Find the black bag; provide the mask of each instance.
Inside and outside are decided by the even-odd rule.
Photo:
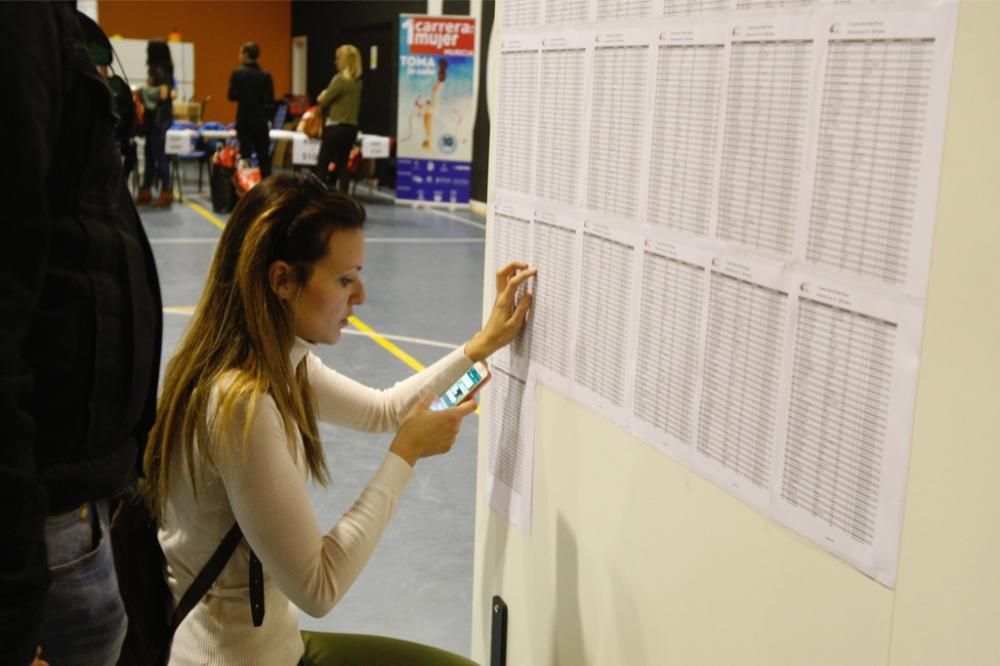
[[[235,174],[234,168],[213,164],[211,168],[210,184],[212,204],[213,210],[217,213],[227,213],[231,211],[235,204],[236,197],[232,181]]]
[[[180,624],[206,593],[234,552],[243,536],[238,524],[234,524],[174,609],[171,594],[165,579],[165,560],[157,538],[156,524],[141,497],[135,494],[121,500],[111,525],[112,546],[120,593],[128,619],[128,628],[118,661],[118,666],[158,666],[167,664],[173,635]],[[263,619],[263,578],[261,564],[251,550],[250,569],[251,610],[254,626],[261,626]]]
[[[128,628],[118,662],[119,665],[147,664],[152,665],[165,664],[169,655],[170,635],[169,620],[173,604],[165,578],[165,560],[157,538],[156,525],[140,496],[131,496],[122,500],[112,521],[111,530],[112,546],[120,592],[128,619]]]

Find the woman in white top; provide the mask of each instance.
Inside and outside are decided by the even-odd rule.
[[[464,417],[475,409],[474,400],[445,411],[429,411],[428,404],[473,364],[510,342],[522,327],[532,296],[515,299],[515,292],[535,271],[515,262],[497,273],[498,297],[487,324],[464,345],[427,369],[385,391],[367,388],[325,366],[310,350],[314,343],[335,344],[354,307],[366,301],[361,272],[364,260],[363,207],[349,197],[329,190],[315,177],[282,174],[263,181],[242,197],[224,230],[193,322],[167,369],[156,422],[145,454],[146,496],[159,524],[159,539],[167,561],[167,580],[176,604],[236,520],[245,537],[208,593],[180,625],[173,642],[169,664],[296,664],[303,653],[297,608],[317,617],[326,614],[341,599],[371,555],[419,459],[449,451]],[[320,526],[305,491],[308,477],[325,484],[329,477],[316,420],[369,431],[397,431],[385,459],[352,508],[332,528]],[[247,575],[251,548],[263,565],[265,611],[262,626],[252,626]]]

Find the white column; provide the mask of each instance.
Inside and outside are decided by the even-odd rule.
[[[77,0],[76,6],[79,11],[92,19],[95,23],[99,23],[98,18],[98,0]]]

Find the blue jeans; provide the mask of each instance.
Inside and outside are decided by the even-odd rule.
[[[169,125],[161,127],[153,125],[147,130],[144,157],[145,161],[143,179],[143,186],[150,189],[154,184],[154,180],[159,180],[161,191],[171,191],[171,182],[170,167],[166,151],[166,135]]]
[[[47,517],[45,529],[46,546],[52,585],[48,593],[41,633],[42,658],[54,666],[112,666],[116,663],[127,628],[127,619],[119,594],[112,553],[109,530],[109,500],[90,502],[73,511]]]

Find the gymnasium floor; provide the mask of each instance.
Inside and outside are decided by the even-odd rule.
[[[355,310],[360,323],[385,337],[398,353],[392,353],[353,325],[335,347],[317,347],[317,353],[331,367],[370,386],[387,387],[413,373],[413,365],[428,365],[465,341],[479,326],[482,309],[485,220],[466,210],[438,212],[395,205],[385,194],[358,187],[358,195],[367,208],[365,278],[368,301]],[[392,521],[369,564],[341,603],[326,617],[318,620],[302,614],[301,626],[308,629],[383,634],[425,643],[469,655],[474,531],[476,449],[479,416],[469,416],[451,453],[421,461]],[[226,216],[212,213],[207,187],[199,196],[190,180],[185,183],[185,200],[167,209],[139,209],[156,258],[164,305],[163,363],[171,356],[198,300]],[[351,505],[384,456],[392,434],[369,435],[324,425],[320,426],[333,481],[327,488],[313,487],[311,493],[321,528],[328,530]]]

